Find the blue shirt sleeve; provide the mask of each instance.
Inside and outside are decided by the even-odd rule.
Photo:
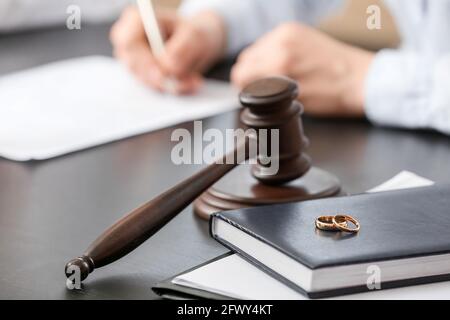
[[[389,49],[381,50],[376,56],[370,68],[366,82],[365,109],[367,117],[373,122],[377,124],[415,129],[419,128],[434,129],[450,135],[450,39],[448,35],[450,31],[450,0],[435,1],[421,0],[387,0],[402,37],[402,43],[399,49]]]

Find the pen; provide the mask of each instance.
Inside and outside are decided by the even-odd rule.
[[[138,9],[144,26],[144,30],[152,50],[154,56],[157,58],[164,54],[165,50],[164,42],[161,34],[153,4],[152,0],[137,0]],[[164,83],[164,88],[168,91],[172,93],[176,93],[176,80],[172,78],[167,78]]]

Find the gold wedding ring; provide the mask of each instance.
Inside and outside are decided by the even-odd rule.
[[[351,216],[347,215],[337,215],[333,217],[333,225],[338,229],[342,231],[353,233],[357,233],[360,229],[360,224],[356,219]],[[350,227],[349,226],[347,222],[351,222],[354,226],[354,228]],[[342,222],[345,222],[345,225],[342,224]]]
[[[333,216],[320,216],[315,220],[315,224],[318,229],[328,231],[343,231],[353,233],[357,233],[360,229],[360,225],[358,221],[354,218],[348,215],[337,215]],[[348,222],[350,222],[355,226],[353,228],[349,226]]]
[[[315,224],[318,229],[328,231],[338,231],[337,227],[334,225],[333,220],[334,216],[321,216],[316,219]],[[341,222],[339,223],[343,223],[343,227],[347,226],[346,225],[346,221]]]

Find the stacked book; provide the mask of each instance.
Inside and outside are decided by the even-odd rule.
[[[190,298],[194,297],[250,299],[300,299],[339,296],[366,291],[372,292],[353,296],[357,298],[370,298],[374,291],[383,294],[380,298],[397,298],[398,290],[379,290],[450,280],[450,211],[450,185],[427,186],[433,182],[405,172],[370,192],[352,196],[308,201],[271,206],[242,209],[214,214],[210,222],[211,236],[233,252],[213,260],[157,285],[154,290],[164,296],[174,298]],[[318,215],[348,214],[360,221],[361,229],[359,233],[321,231],[316,228],[314,222]],[[427,286],[423,286],[425,291],[419,289],[402,291],[403,297],[414,298],[418,292],[420,298],[427,298]],[[450,286],[445,282],[431,290],[435,293],[449,292]]]

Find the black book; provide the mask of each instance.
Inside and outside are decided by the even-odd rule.
[[[214,214],[210,221],[210,232],[215,239],[264,271],[270,274],[287,285],[311,298],[316,298],[439,281],[450,280],[450,185],[442,185],[429,187],[309,201],[228,211]],[[361,230],[357,234],[318,230],[315,226],[315,219],[320,215],[350,214],[360,222]]]

